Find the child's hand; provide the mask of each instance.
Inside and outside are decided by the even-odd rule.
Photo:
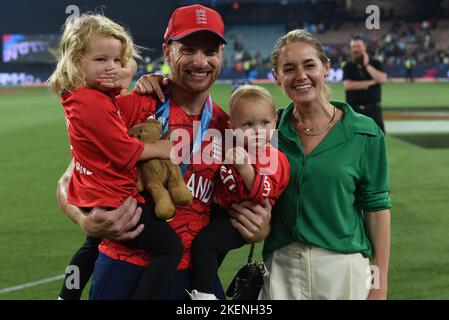
[[[240,147],[236,147],[228,150],[225,155],[226,163],[232,163],[240,174],[240,175],[247,190],[252,190],[253,188],[256,173],[253,167],[250,162],[249,156],[247,152],[244,148]]]
[[[131,84],[134,75],[137,69],[135,62],[130,62],[127,66],[120,68],[110,70],[100,75],[97,79],[101,86],[112,89],[116,88],[121,89],[120,94],[125,95],[127,91]]]
[[[248,154],[244,148],[242,147],[234,147],[236,148],[231,148],[226,152],[225,157],[226,163],[230,164],[234,164],[237,168],[240,165],[248,164],[249,162],[249,158]]]
[[[129,69],[125,68],[116,69],[110,70],[100,75],[97,79],[101,86],[112,89],[116,88],[121,89],[120,94],[123,95],[127,93],[127,90],[131,84],[132,79],[133,75],[131,73]]]

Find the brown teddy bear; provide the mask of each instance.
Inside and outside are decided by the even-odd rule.
[[[139,165],[141,177],[137,182],[137,186],[140,192],[144,189],[148,191],[152,197],[155,204],[155,213],[158,218],[166,220],[172,218],[175,212],[175,206],[180,206],[192,204],[193,196],[185,183],[179,166],[174,164],[170,160],[160,159],[152,159],[150,160],[142,161]],[[135,126],[129,129],[129,135],[136,138],[145,143],[151,143],[161,139],[169,139],[169,133],[160,137],[162,126],[158,120],[154,119],[150,119],[143,123]]]

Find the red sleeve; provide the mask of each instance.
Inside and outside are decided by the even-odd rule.
[[[138,140],[129,136],[120,111],[112,102],[112,101],[99,93],[88,93],[83,95],[82,99],[78,100],[77,116],[71,119],[71,125],[75,125],[79,128],[80,132],[89,142],[94,144],[100,151],[118,167],[122,169],[128,170],[134,167],[138,159],[144,148],[144,144]]]
[[[153,97],[145,96],[140,95],[135,92],[129,94],[124,96],[117,96],[115,99],[115,103],[118,109],[120,109],[121,114],[127,128],[129,128],[136,124],[142,123],[150,116],[155,114],[156,105],[156,101]]]
[[[287,186],[290,178],[290,166],[287,157],[281,152],[274,148],[270,148],[270,160],[268,164],[264,165],[258,163],[252,166],[256,171],[256,177],[253,186],[253,188],[250,192],[244,187],[243,199],[261,203],[268,198],[272,206]]]
[[[272,206],[288,185],[290,177],[290,167],[287,157],[281,152],[271,147],[269,155],[271,155],[269,163],[265,165],[258,163],[252,166],[256,170],[256,175],[252,190],[247,189],[239,173],[235,167],[231,165],[226,166],[222,165],[220,169],[220,181],[217,186],[215,192],[215,197],[218,204],[224,208],[228,208],[233,203],[239,203],[246,200],[261,203],[268,198]]]
[[[235,167],[231,165],[221,165],[219,172],[219,180],[215,189],[215,198],[218,204],[225,209],[229,208],[232,203],[239,203],[242,201],[243,183],[239,174]]]

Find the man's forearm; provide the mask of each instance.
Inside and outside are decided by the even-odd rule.
[[[70,179],[73,173],[73,160],[59,180],[57,184],[56,196],[58,204],[66,216],[70,218],[73,222],[80,225],[85,214],[77,207],[68,203],[67,198],[67,190]]]
[[[373,249],[372,265],[377,267],[379,272],[379,290],[386,292],[388,287],[388,274],[390,250],[390,211],[387,209],[377,212],[372,212],[366,213],[365,218]]]
[[[375,84],[375,81],[373,80],[353,81],[354,80],[345,80],[344,83],[344,87],[346,91],[349,91],[362,90],[366,89],[370,86]]]
[[[263,206],[250,201],[245,201],[239,204],[236,203],[232,204],[231,209],[229,213],[232,218],[231,223],[241,234],[247,243],[254,243],[266,239],[270,232],[271,228],[270,224],[272,207],[268,199],[264,199]]]
[[[386,73],[383,72],[376,69],[372,66],[368,64],[366,67],[367,72],[368,72],[375,81],[380,84],[384,84],[386,82],[387,78],[387,77]]]
[[[79,208],[67,202],[67,188],[73,172],[73,161],[58,182],[56,194],[58,204],[67,217],[68,217],[75,223],[79,225],[83,232],[90,236],[100,238],[106,238],[111,240],[126,241],[133,239],[141,233],[144,227],[143,224],[138,225],[142,210],[137,207],[137,201],[129,196],[118,208],[109,211],[96,207],[88,215]]]
[[[84,217],[84,213],[77,207],[68,203],[66,197],[66,195],[61,195],[62,191],[61,194],[58,190],[57,195],[57,200],[60,207],[66,216],[70,218],[73,222],[79,225],[82,223],[82,218]],[[58,189],[59,191],[59,186]]]

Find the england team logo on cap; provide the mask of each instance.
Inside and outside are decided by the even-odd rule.
[[[200,8],[195,10],[196,18],[196,23],[199,24],[208,24],[207,19],[206,10]]]

